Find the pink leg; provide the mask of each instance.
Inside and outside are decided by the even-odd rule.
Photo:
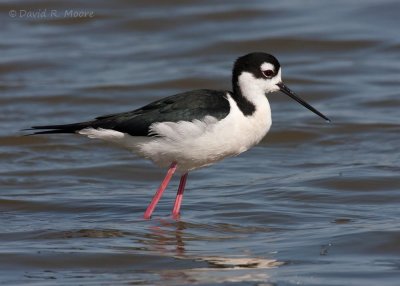
[[[185,187],[188,174],[189,173],[185,173],[182,177],[181,176],[180,183],[176,197],[174,206],[172,214],[175,219],[179,218],[180,207],[182,202],[184,190]]]
[[[154,196],[151,202],[147,208],[145,213],[144,216],[145,219],[150,219],[153,212],[162,195],[166,188],[175,171],[177,167],[177,163],[173,162],[170,166],[170,167],[165,177]]]

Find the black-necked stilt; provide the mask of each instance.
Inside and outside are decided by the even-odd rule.
[[[101,116],[91,121],[62,125],[33,126],[32,129],[45,129],[33,134],[76,133],[100,139],[121,145],[150,160],[162,167],[169,167],[167,174],[153,198],[144,215],[145,219],[149,219],[175,171],[179,171],[182,175],[173,210],[173,216],[178,218],[187,176],[189,171],[212,164],[225,158],[237,155],[247,150],[258,143],[267,133],[271,125],[271,110],[265,94],[280,90],[313,112],[328,121],[329,119],[296,95],[281,81],[281,68],[279,62],[274,56],[264,53],[251,53],[237,59],[234,64],[232,78],[233,91],[204,89],[185,92],[164,98],[132,111],[116,114]]]

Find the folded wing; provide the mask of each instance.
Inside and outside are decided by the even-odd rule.
[[[122,113],[100,116],[91,121],[60,125],[55,125],[33,126],[31,130],[41,130],[32,134],[73,133],[89,127],[95,128],[110,129],[129,134],[132,136],[149,136],[150,126],[155,123],[164,122],[172,122],[201,120],[208,115],[220,120],[228,115],[230,108],[229,102],[226,98],[228,91],[207,90],[203,89],[178,94],[156,101],[136,110]]]

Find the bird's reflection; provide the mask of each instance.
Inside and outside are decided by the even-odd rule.
[[[165,219],[159,219],[159,225],[154,225],[150,227],[150,232],[153,239],[151,246],[153,250],[159,253],[166,255],[170,255],[178,257],[185,257],[185,245],[183,237],[183,231],[187,228],[185,222],[181,221],[177,221]]]
[[[149,231],[148,250],[155,252],[159,255],[171,257],[178,259],[176,264],[174,263],[165,269],[157,272],[163,282],[176,283],[182,285],[197,283],[210,283],[247,282],[268,281],[270,277],[265,270],[282,265],[284,263],[273,259],[266,259],[258,257],[245,256],[241,255],[220,255],[223,253],[206,253],[205,251],[193,250],[190,251],[186,249],[185,238],[194,239],[187,232],[190,228],[195,227],[191,223],[169,219],[157,219],[158,225],[153,225],[149,227]],[[198,239],[204,240],[204,237]]]

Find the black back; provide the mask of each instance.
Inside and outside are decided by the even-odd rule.
[[[182,93],[167,97],[149,104],[141,108],[128,112],[101,116],[92,121],[63,125],[34,126],[32,129],[51,129],[37,132],[33,134],[64,133],[72,133],[88,127],[98,128],[111,129],[135,136],[149,136],[149,128],[151,124],[158,122],[171,122],[200,120],[209,115],[219,119],[226,117],[230,110],[230,106],[226,96],[229,91],[224,91],[201,89]]]

